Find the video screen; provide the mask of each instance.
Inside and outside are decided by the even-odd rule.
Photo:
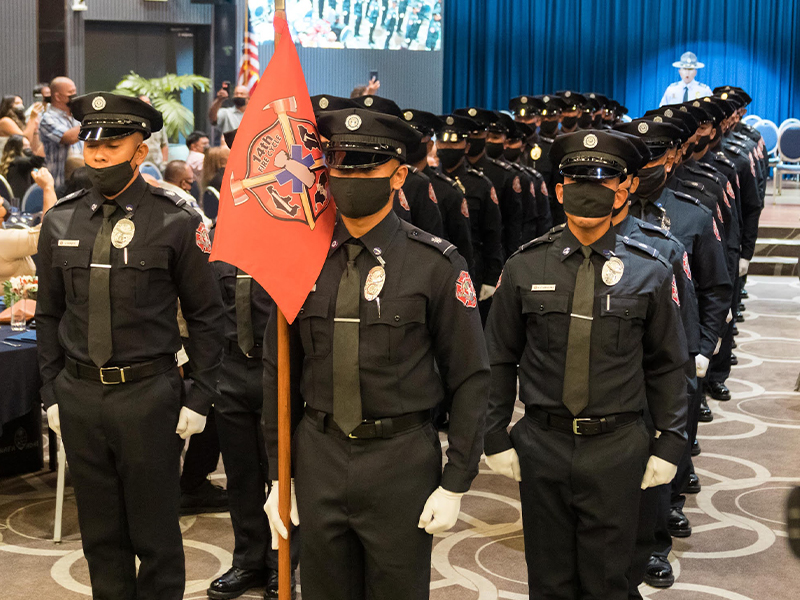
[[[304,47],[436,51],[441,50],[443,0],[286,0],[286,14],[293,40]],[[249,0],[250,24],[257,43],[273,39],[274,0]]]

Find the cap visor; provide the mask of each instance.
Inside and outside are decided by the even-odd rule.
[[[146,135],[141,129],[118,128],[99,126],[93,126],[84,128],[79,131],[78,139],[82,141],[92,141],[107,140],[125,137],[138,131]]]

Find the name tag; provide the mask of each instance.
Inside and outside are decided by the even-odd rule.
[[[539,285],[532,285],[531,291],[537,291],[541,292],[548,291],[556,291],[556,284],[541,284]]]
[[[58,246],[61,247],[79,247],[80,240],[67,240],[63,239],[58,241]]]

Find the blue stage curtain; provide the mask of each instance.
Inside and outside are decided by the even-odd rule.
[[[800,2],[794,0],[547,0],[448,0],[445,5],[444,34],[444,110],[471,105],[506,110],[508,99],[517,95],[550,93],[564,89],[605,94],[625,104],[633,118],[658,105],[666,87],[680,77],[672,65],[685,50],[694,52],[706,67],[698,71],[697,80],[713,87],[726,84],[742,86],[754,99],[748,111],[779,122],[788,117],[800,117]]]

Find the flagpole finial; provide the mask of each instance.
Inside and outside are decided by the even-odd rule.
[[[285,9],[285,0],[275,0],[275,10],[278,11],[284,11]]]

